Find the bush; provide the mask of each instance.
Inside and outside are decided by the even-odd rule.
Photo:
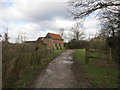
[[[106,51],[104,50],[109,50],[109,46],[107,45],[106,41],[101,41],[97,40],[99,41],[90,40],[88,46],[88,48],[93,49],[101,50]]]
[[[73,40],[75,39],[71,40],[72,41],[68,42],[68,47],[71,49],[82,49],[87,47],[88,42],[84,40]]]

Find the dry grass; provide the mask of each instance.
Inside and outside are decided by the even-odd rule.
[[[30,44],[26,43],[18,44],[13,44],[3,43],[3,53],[2,57],[3,55],[3,61],[2,72],[3,70],[2,75],[3,82],[2,80],[3,87],[11,87],[15,85],[18,80],[22,77],[23,77],[24,74],[31,71],[32,70],[33,70],[37,67],[43,64],[43,63],[53,59],[54,56],[55,58],[55,55],[53,51],[54,50],[48,50],[46,46],[45,45],[37,44],[39,43]]]

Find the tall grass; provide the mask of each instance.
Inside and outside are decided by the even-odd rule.
[[[19,82],[19,81],[23,76],[24,78],[24,75],[30,72],[34,72],[32,71],[35,70],[40,66],[44,66],[44,64],[45,64],[54,58],[56,55],[52,49],[46,49],[48,48],[44,45],[37,43],[27,43],[15,44],[3,43],[2,47],[3,49],[3,53],[2,57],[3,55],[2,64],[3,64],[2,67],[2,84],[3,88],[6,87],[16,87],[16,86]],[[24,79],[23,81],[25,81]]]

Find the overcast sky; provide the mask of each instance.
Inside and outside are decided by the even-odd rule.
[[[35,40],[39,37],[41,36],[45,36],[48,32],[55,33],[59,33],[59,29],[63,27],[66,31],[66,33],[70,31],[70,28],[74,25],[74,21],[68,17],[70,15],[66,10],[68,7],[67,0],[0,0],[0,34],[2,34],[6,31],[5,27],[8,26],[8,31],[11,43],[12,42],[16,42],[18,35],[23,35],[25,32],[26,39],[29,40]],[[97,20],[95,19],[93,19],[95,13],[94,13],[88,17],[85,22],[84,25],[85,32],[88,34],[94,34],[98,28],[99,24]]]

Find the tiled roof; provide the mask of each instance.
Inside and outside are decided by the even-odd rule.
[[[37,41],[40,40],[44,39],[46,37],[39,37],[37,40]]]
[[[63,40],[61,36],[58,34],[48,33],[52,38],[53,39]]]

